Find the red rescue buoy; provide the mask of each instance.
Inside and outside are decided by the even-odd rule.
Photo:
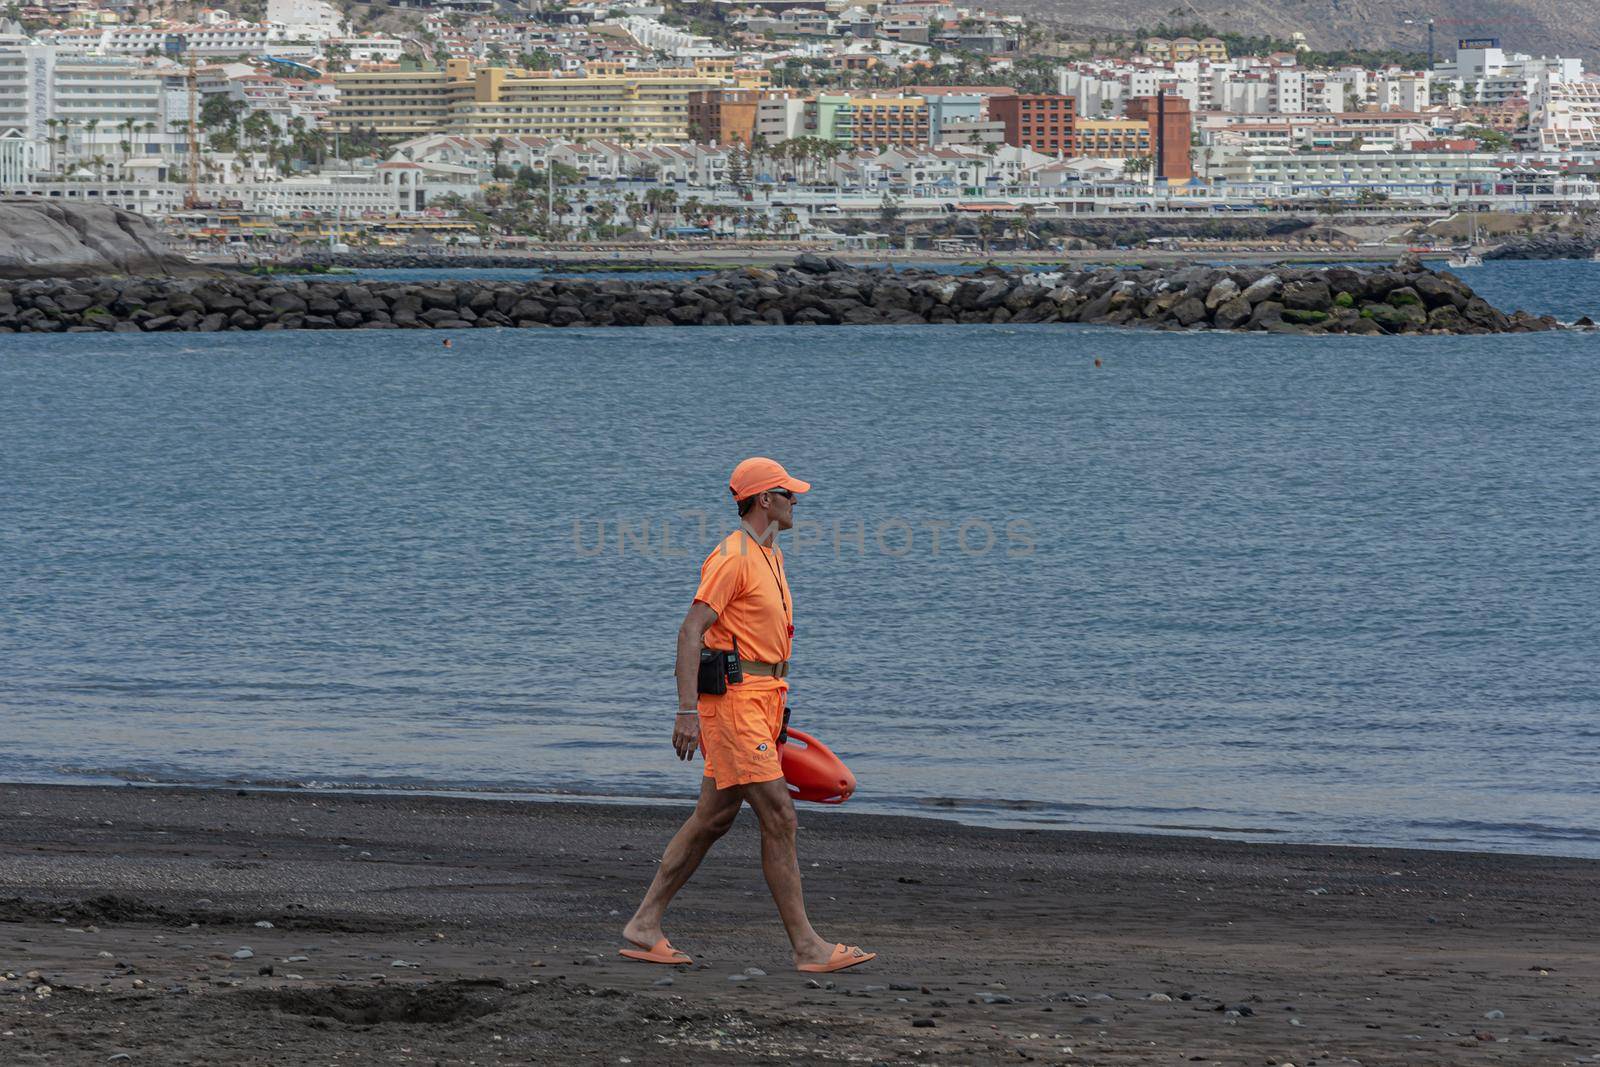
[[[856,787],[856,778],[845,764],[827,746],[804,732],[789,727],[788,743],[780,745],[780,763],[792,799],[828,804],[840,804],[850,798]]]

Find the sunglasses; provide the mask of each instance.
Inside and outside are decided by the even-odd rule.
[[[767,492],[781,496],[792,501],[796,494],[789,490],[782,488],[773,488]]]

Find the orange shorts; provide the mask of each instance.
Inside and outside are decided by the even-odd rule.
[[[716,696],[701,694],[698,701],[702,753],[705,765],[704,776],[712,778],[718,790],[782,778],[777,741],[782,725],[786,688],[745,689],[731,686],[726,694]]]

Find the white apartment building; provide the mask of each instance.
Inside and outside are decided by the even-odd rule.
[[[96,29],[45,31],[39,35],[41,42],[83,54],[104,55],[142,56],[163,50],[169,37],[183,37],[186,54],[205,56],[255,55],[274,52],[273,44],[287,39],[282,29],[249,23],[231,23],[215,25],[190,25],[172,28],[121,26]]]
[[[200,184],[197,190],[200,201],[234,206],[237,211],[290,218],[306,211],[340,218],[355,218],[366,212],[388,215],[421,210],[432,197],[455,194],[467,199],[479,194],[477,183],[433,180],[416,164],[390,162],[369,170],[347,174],[328,174],[268,181],[250,181]],[[104,203],[158,218],[183,211],[188,189],[184,183],[164,181],[0,183],[0,197],[27,196],[62,202]]]
[[[1294,115],[1207,113],[1197,118],[1196,131],[1202,148],[1216,148],[1215,159],[1230,153],[1248,154],[1274,148],[1337,148],[1356,142],[1363,150],[1406,150],[1419,141],[1435,140],[1445,132],[1434,128],[1434,116],[1423,112],[1316,112]]]
[[[323,46],[337,46],[345,49],[354,60],[363,61],[397,62],[404,53],[404,44],[399,38],[373,36],[341,37],[328,38],[322,41]],[[275,50],[273,55],[282,57],[283,53]]]
[[[11,128],[32,145],[28,157],[36,168],[62,170],[69,161],[93,161],[98,155],[112,164],[123,158],[159,150],[159,146],[175,142],[164,97],[162,72],[129,59],[75,55],[45,45],[16,43],[14,39],[9,43],[0,40],[0,133]]]
[[[1432,73],[1434,85],[1444,85],[1451,106],[1499,105],[1513,99],[1525,99],[1531,96],[1535,83],[1542,77],[1549,76],[1561,81],[1577,81],[1583,77],[1582,60],[1557,57],[1532,57],[1524,54],[1506,53],[1498,45],[1497,39],[1481,42],[1462,42],[1453,60],[1437,63]]]
[[[710,38],[684,31],[652,19],[635,16],[628,16],[620,20],[620,26],[642,46],[649,49],[665,52],[674,59],[685,60],[704,58],[727,57],[733,54],[721,48]]]
[[[1269,76],[1256,71],[1242,74],[1226,70],[1213,71],[1211,96],[1212,108],[1218,111],[1245,114],[1270,114],[1274,112],[1278,98],[1277,87]]]
[[[788,97],[762,98],[758,101],[754,130],[754,135],[764,139],[770,146],[799,136],[804,132],[805,114],[805,99],[796,96]]]
[[[1368,100],[1382,110],[1420,111],[1429,105],[1431,75],[1427,72],[1406,72],[1391,70],[1378,73],[1372,80]]]
[[[1203,57],[1175,62],[1104,60],[1074,63],[1057,71],[1057,91],[1074,97],[1079,115],[1094,117],[1121,113],[1128,98],[1153,95],[1159,88],[1187,100],[1195,114],[1217,111],[1250,114],[1334,113],[1369,108],[1416,111],[1428,106],[1429,73],[1402,71],[1396,68],[1375,72],[1353,67],[1326,71],[1297,68],[1286,56],[1265,60],[1253,56],[1218,62]]]
[[[1562,80],[1547,74],[1538,79],[1530,96],[1530,128],[1538,132],[1541,150],[1562,152],[1600,150],[1600,79]]]
[[[1265,195],[1349,197],[1364,191],[1411,197],[1445,196],[1493,182],[1499,171],[1496,156],[1485,153],[1369,152],[1322,152],[1302,154],[1282,152],[1267,154],[1243,154],[1224,159],[1211,168],[1212,177],[1233,185],[1259,188]]]
[[[1171,70],[1156,66],[1107,66],[1089,70],[1069,68],[1060,71],[1057,78],[1058,92],[1074,97],[1077,114],[1093,118],[1120,114],[1129,98],[1154,95],[1161,88],[1188,100],[1193,111],[1200,111],[1210,106],[1210,93],[1202,91],[1198,66],[1192,62],[1175,65],[1181,69]]]

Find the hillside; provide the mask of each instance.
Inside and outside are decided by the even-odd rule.
[[[1402,20],[1435,13],[1437,49],[1442,58],[1451,54],[1459,37],[1499,37],[1505,49],[1533,54],[1580,56],[1589,70],[1600,69],[1600,4],[1555,0],[1452,0],[1448,5],[1399,5],[1383,0],[1070,0],[991,0],[986,6],[1029,15],[1070,28],[1083,26],[1120,30],[1199,21],[1225,31],[1287,38],[1294,30],[1304,33],[1313,48],[1332,49],[1355,47],[1426,49],[1425,28],[1405,25]]]

